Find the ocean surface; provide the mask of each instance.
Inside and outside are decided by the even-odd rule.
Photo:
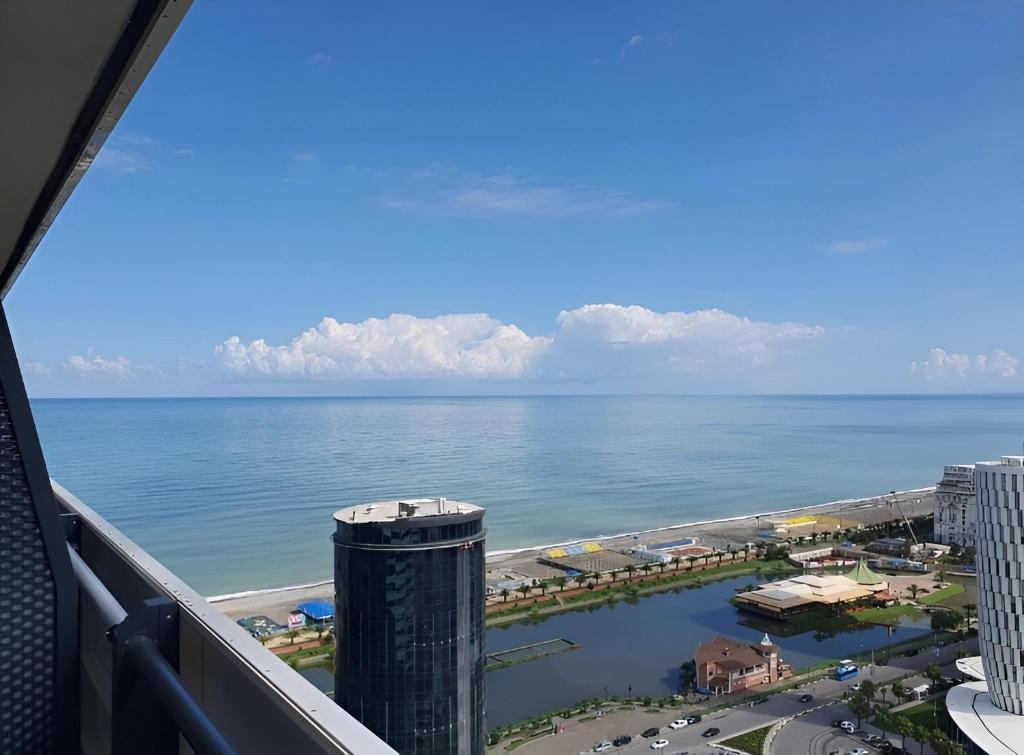
[[[893,397],[567,397],[355,399],[41,399],[31,402],[51,475],[197,589],[209,595],[331,578],[333,511],[348,505],[404,496],[439,495],[485,505],[489,550],[507,549],[818,503],[934,484],[946,463],[964,463],[1020,452],[1024,433],[1024,396]]]

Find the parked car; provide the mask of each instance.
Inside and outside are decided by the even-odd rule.
[[[849,721],[842,721],[839,728],[841,728],[848,733],[851,734],[855,732],[857,727],[853,723]]]
[[[654,750],[659,750],[663,749],[668,746],[669,742],[665,739],[659,739],[651,743],[650,748]]]
[[[687,724],[691,724],[698,723],[702,720],[702,716],[698,715],[693,715],[695,716],[690,716],[686,717]]]
[[[858,682],[858,683],[853,684],[850,689],[854,692],[859,692],[862,688],[862,683]]]
[[[801,703],[807,703],[813,700],[813,695],[809,694],[804,694],[799,697],[798,701]]]
[[[720,729],[716,727],[712,727],[707,729],[702,733],[702,737],[708,738],[711,737],[716,736],[720,733]]]
[[[593,752],[604,752],[609,750],[613,748],[613,744],[610,740],[605,740],[595,744],[593,747]]]
[[[675,720],[670,723],[670,727],[675,730],[676,729],[680,729],[688,725],[688,720],[684,718]]]
[[[616,737],[612,740],[613,746],[620,747],[630,743],[632,741],[632,737],[629,735],[621,735]]]
[[[660,732],[660,729],[656,727],[652,727],[645,730],[640,735],[645,738],[649,738],[657,736]]]

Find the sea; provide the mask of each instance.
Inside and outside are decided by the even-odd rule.
[[[203,594],[216,595],[331,579],[333,513],[344,506],[400,497],[443,496],[486,506],[487,547],[491,552],[820,503],[932,485],[941,477],[943,466],[1020,453],[1024,436],[1024,395],[930,396],[658,396],[365,398],[37,399],[31,402],[50,475]]]

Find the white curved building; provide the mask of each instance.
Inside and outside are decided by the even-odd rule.
[[[1006,456],[996,461],[975,464],[975,483],[977,502],[977,612],[982,673],[976,662],[961,671],[982,680],[961,685],[949,691],[945,703],[967,753],[984,753],[988,755],[1024,755],[1024,623],[1021,618],[1024,614],[1024,510],[1021,499],[1024,492],[1024,456]]]

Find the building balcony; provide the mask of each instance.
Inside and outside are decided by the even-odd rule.
[[[336,752],[363,755],[394,754],[392,749],[142,549],[56,482],[52,484],[79,586],[78,669],[80,749],[82,753],[189,752]]]

